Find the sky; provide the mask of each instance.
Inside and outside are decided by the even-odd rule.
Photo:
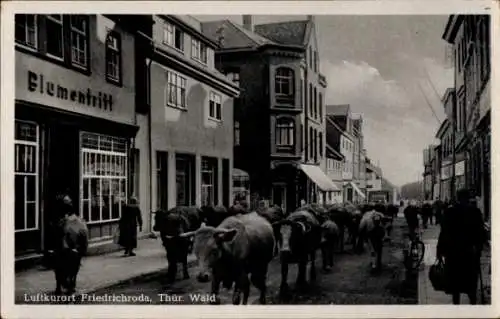
[[[368,156],[373,162],[381,167],[384,177],[397,186],[422,179],[423,165],[422,151],[427,145],[436,142],[435,135],[444,116],[444,110],[440,100],[446,88],[453,86],[453,70],[450,62],[446,57],[447,48],[446,43],[441,37],[448,17],[440,15],[388,16],[353,16],[314,16],[318,38],[321,72],[326,76],[328,83],[325,99],[327,104],[351,104],[351,112],[363,115],[365,146]],[[253,24],[292,20],[303,20],[305,16],[275,16],[253,16]],[[228,19],[241,24],[242,16],[211,16],[194,16],[199,20],[204,21]]]

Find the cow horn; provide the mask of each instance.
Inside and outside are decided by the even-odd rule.
[[[182,234],[179,235],[179,237],[184,238],[190,237],[194,235],[195,235],[196,231],[189,231],[191,232],[186,232]]]
[[[305,224],[302,222],[295,222],[299,225],[299,227],[300,225],[303,230],[303,232],[307,232],[308,230],[306,228]]]
[[[205,222],[202,222],[200,228],[203,228],[207,226]]]

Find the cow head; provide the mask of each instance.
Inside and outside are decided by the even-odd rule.
[[[307,223],[300,221],[294,221],[287,219],[278,222],[274,223],[273,222],[273,226],[279,228],[280,256],[281,255],[283,259],[288,257],[292,254],[292,250],[304,237],[311,229],[311,226]]]
[[[197,277],[198,281],[203,282],[207,282],[209,279],[209,273],[211,269],[214,273],[223,275],[226,272],[220,268],[225,266],[224,261],[230,253],[225,246],[224,243],[232,240],[237,233],[236,229],[215,228],[210,226],[206,227],[202,227],[195,232],[194,237],[194,252],[198,262],[198,269],[199,269]],[[229,271],[230,269],[225,270]]]

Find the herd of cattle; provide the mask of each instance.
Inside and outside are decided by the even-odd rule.
[[[390,235],[393,220],[398,211],[398,206],[381,204],[347,205],[306,205],[288,214],[276,206],[249,212],[238,204],[227,209],[221,206],[215,207],[176,207],[166,211],[159,211],[155,213],[154,231],[159,232],[167,254],[168,265],[167,280],[172,283],[176,278],[178,262],[182,264],[184,280],[189,278],[187,255],[194,252],[198,265],[197,281],[207,282],[211,279],[211,292],[217,296],[221,284],[229,290],[234,284],[232,304],[247,304],[251,282],[260,292],[259,302],[265,305],[267,269],[269,264],[274,257],[279,255],[281,266],[281,275],[280,296],[288,292],[288,264],[298,264],[297,288],[306,285],[306,267],[310,263],[309,281],[314,281],[316,277],[316,252],[321,250],[323,270],[328,271],[332,268],[335,249],[344,250],[344,237],[356,252],[362,252],[365,242],[369,246],[372,257],[376,260],[372,264],[373,269],[380,269],[383,243],[385,238]]]

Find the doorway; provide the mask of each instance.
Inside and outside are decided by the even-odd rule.
[[[54,243],[51,235],[53,224],[57,219],[57,212],[56,199],[59,195],[68,194],[72,200],[74,209],[78,214],[79,210],[79,140],[78,136],[79,132],[77,128],[73,126],[62,124],[56,124],[49,127],[46,132],[47,136],[46,173],[45,187],[46,186],[44,223],[45,229],[45,245],[47,249],[51,249]]]
[[[287,206],[286,203],[287,203],[286,184],[284,183],[274,183],[272,187],[272,195],[271,193],[272,199],[272,204],[280,206],[286,213],[287,209],[286,211]]]

